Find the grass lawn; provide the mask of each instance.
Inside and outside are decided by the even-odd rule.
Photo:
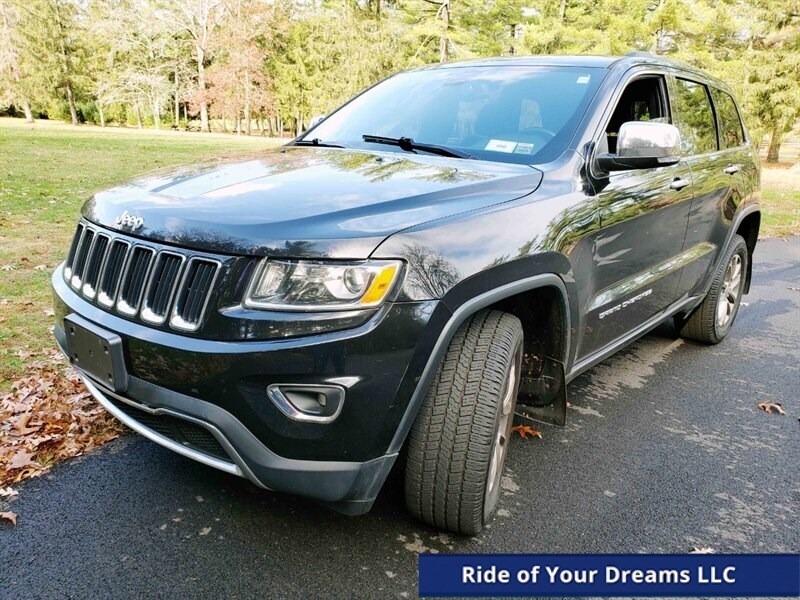
[[[249,153],[278,144],[280,140],[204,134],[73,127],[56,123],[40,122],[32,126],[15,119],[0,119],[0,392],[8,391],[10,381],[25,374],[27,362],[43,357],[54,345],[49,332],[51,327],[49,278],[53,268],[64,258],[82,204],[93,191],[119,183],[138,174],[159,168],[217,156]],[[762,226],[762,236],[800,234],[800,171],[796,165],[764,168],[762,201],[765,214]]]
[[[280,140],[193,133],[165,132],[74,127],[40,121],[32,126],[15,119],[0,119],[0,392],[8,391],[10,381],[25,374],[26,363],[44,356],[44,351],[54,346],[49,331],[52,324],[50,315],[51,298],[48,280],[53,269],[65,255],[79,215],[79,207],[94,191],[119,183],[136,175],[162,167],[225,155],[250,153],[279,144]]]
[[[761,229],[762,236],[773,237],[791,235],[800,233],[800,161],[791,165],[763,166],[762,171],[762,220]]]

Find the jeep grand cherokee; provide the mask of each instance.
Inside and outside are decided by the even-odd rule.
[[[670,318],[684,337],[713,344],[727,336],[749,284],[760,220],[756,153],[728,86],[696,69],[658,57],[634,55],[624,57],[529,57],[440,65],[397,74],[363,92],[284,147],[239,162],[191,166],[146,177],[95,195],[85,204],[67,259],[54,272],[57,341],[98,401],[127,426],[174,451],[269,489],[308,496],[350,515],[369,511],[393,463],[402,454],[407,508],[427,523],[461,533],[478,533],[495,510],[514,414],[563,425],[568,381]]]

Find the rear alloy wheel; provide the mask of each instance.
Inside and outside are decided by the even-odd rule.
[[[731,328],[739,309],[744,289],[749,257],[745,241],[740,235],[734,235],[713,279],[711,287],[703,302],[684,324],[679,323],[681,336],[708,344],[716,344],[726,337]]]
[[[504,465],[507,454],[520,380],[523,342],[522,325],[517,317],[500,311],[484,310],[474,315],[456,332],[409,435],[405,480],[406,505],[413,514],[429,524],[458,533],[473,535],[478,533],[490,519],[498,504]]]

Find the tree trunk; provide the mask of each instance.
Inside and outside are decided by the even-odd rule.
[[[68,81],[65,86],[66,90],[67,98],[69,106],[72,125],[77,125],[78,123],[77,111],[71,82]]]
[[[782,133],[779,127],[775,125],[772,130],[768,150],[766,162],[769,163],[777,163],[779,160],[779,156],[781,144]]]
[[[441,9],[442,23],[442,34],[440,38],[440,63],[446,63],[448,58],[448,37],[449,21],[450,17],[449,10],[450,7],[449,0],[443,0]]]
[[[96,103],[97,109],[98,107],[98,112],[100,119],[100,125],[101,127],[105,127],[105,118],[103,109],[101,105],[102,104]]]
[[[201,130],[203,131],[210,132],[210,128],[208,114],[208,106],[205,97],[206,87],[204,67],[205,52],[203,48],[199,46],[196,46],[196,55],[198,74],[198,87],[202,96],[199,104],[200,106]]]
[[[188,131],[189,122],[188,109],[188,108],[187,104],[183,104],[184,115],[184,119],[186,123],[186,127]]]
[[[34,120],[31,108],[30,103],[27,99],[22,99],[22,105],[25,116],[26,123],[33,123]]]
[[[66,36],[64,25],[62,21],[58,1],[54,5],[57,26],[59,30],[59,42],[61,54],[61,62],[60,66],[69,105],[72,124],[77,126],[78,122],[77,115],[72,84],[69,78],[68,57],[68,53],[65,40]]]
[[[561,3],[559,11],[559,23],[563,23],[565,19],[566,12],[567,2],[566,0],[561,0]]]
[[[143,129],[143,124],[140,104],[137,102],[135,105],[135,111],[137,122],[137,126],[139,129]]]
[[[151,109],[154,121],[154,126],[156,130],[160,130],[160,110],[155,102],[151,102]]]
[[[176,66],[174,73],[174,126],[176,130],[179,129],[180,115],[180,96],[179,92],[180,88],[179,83],[179,71],[177,65]]]
[[[247,135],[250,136],[251,134],[251,114],[250,97],[251,93],[250,86],[250,81],[249,72],[245,71],[245,103],[244,108],[245,130]]]

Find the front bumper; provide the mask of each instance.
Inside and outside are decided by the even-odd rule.
[[[401,303],[386,307],[367,323],[354,329],[290,339],[240,342],[213,341],[161,331],[105,311],[88,302],[64,283],[60,267],[53,275],[56,319],[55,336],[63,351],[67,349],[63,318],[74,313],[97,327],[121,336],[128,378],[124,393],[115,393],[82,371],[88,389],[109,412],[134,430],[165,447],[215,468],[247,478],[263,488],[306,496],[330,504],[339,511],[357,515],[369,509],[397,455],[395,435],[449,311],[437,302]],[[272,383],[335,384],[347,389],[342,412],[332,424],[304,423],[291,420],[266,397],[266,389]]]

